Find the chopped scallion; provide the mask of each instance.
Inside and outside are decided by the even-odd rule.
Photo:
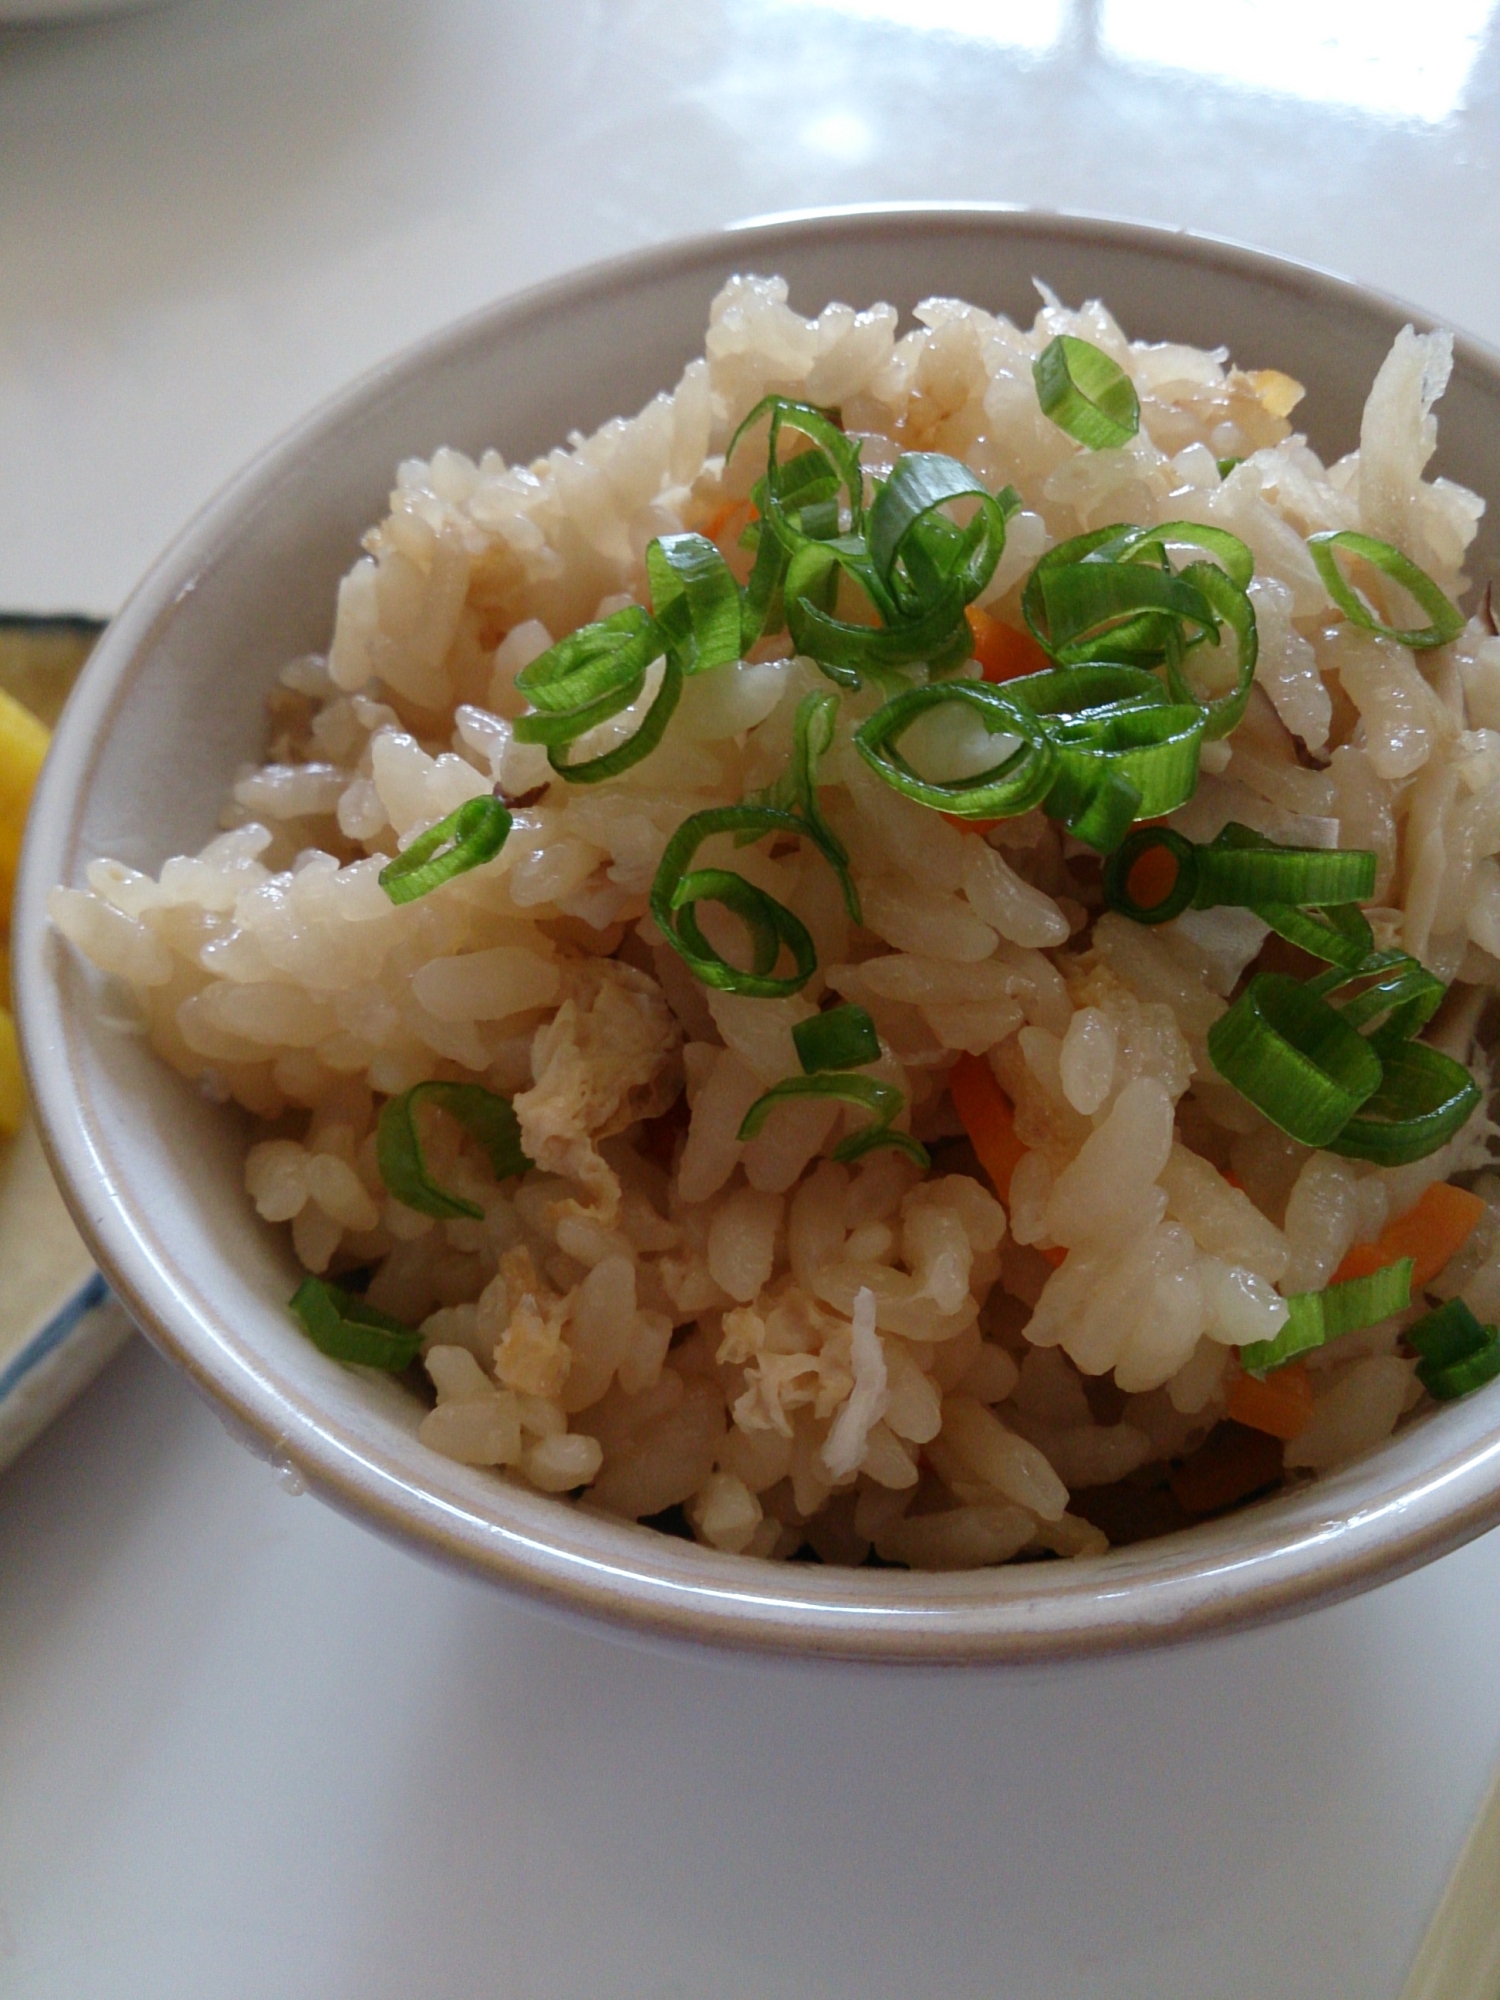
[[[378,883],[392,902],[400,905],[417,899],[455,877],[496,857],[512,829],[511,815],[497,798],[483,796],[469,800],[421,835],[379,872]]]
[[[317,1277],[305,1278],[289,1303],[315,1347],[334,1360],[400,1373],[414,1361],[423,1345],[421,1332],[374,1308],[363,1299]]]
[[[1365,1275],[1327,1286],[1322,1291],[1294,1294],[1288,1298],[1289,1317],[1273,1340],[1247,1344],[1238,1351],[1241,1364],[1249,1374],[1261,1375],[1344,1334],[1381,1322],[1409,1306],[1414,1261],[1408,1257]]]
[[[813,1016],[793,1027],[792,1037],[803,1071],[808,1074],[857,1068],[877,1061],[881,1054],[879,1037],[868,1011],[854,1003],[846,1003]]]
[[[1208,1051],[1218,1073],[1286,1133],[1306,1145],[1325,1148],[1343,1132],[1357,1112],[1381,1090],[1382,1061],[1368,1041],[1344,1022],[1328,1001],[1285,974],[1259,973],[1207,1033]]]
[[[833,1149],[833,1159],[848,1163],[876,1149],[888,1147],[902,1151],[924,1170],[931,1165],[926,1149],[908,1134],[893,1129],[893,1121],[905,1105],[904,1095],[895,1085],[876,1079],[844,1073],[808,1075],[786,1079],[772,1087],[750,1106],[737,1135],[742,1142],[754,1139],[777,1104],[800,1099],[833,1099],[870,1112],[873,1123],[843,1138]]]
[[[1453,1298],[1406,1329],[1405,1340],[1420,1356],[1416,1372],[1425,1389],[1438,1400],[1454,1400],[1500,1375],[1500,1329],[1480,1322],[1461,1298]]]
[[[531,1164],[521,1146],[519,1122],[508,1099],[477,1084],[432,1079],[390,1099],[382,1109],[377,1126],[377,1166],[385,1186],[403,1205],[436,1218],[482,1218],[484,1210],[472,1201],[442,1188],[432,1179],[425,1162],[414,1116],[419,1103],[430,1103],[451,1115],[485,1150],[497,1180],[521,1173]]]
[[[1351,623],[1418,651],[1450,643],[1463,630],[1464,616],[1426,572],[1388,542],[1351,530],[1316,533],[1308,539],[1308,549],[1331,598]],[[1407,593],[1430,618],[1428,626],[1402,629],[1382,622],[1359,591],[1346,578],[1338,564],[1336,550],[1364,560]]]
[[[1139,429],[1139,402],[1133,383],[1115,361],[1092,344],[1072,335],[1055,336],[1033,364],[1034,382],[1043,414],[1076,441],[1092,449],[1118,448],[1128,443]]]

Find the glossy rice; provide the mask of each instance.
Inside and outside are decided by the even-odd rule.
[[[1092,1556],[1210,1435],[1239,1375],[1236,1346],[1276,1331],[1282,1294],[1316,1288],[1433,1182],[1488,1165],[1488,1110],[1428,1160],[1386,1171],[1296,1145],[1214,1075],[1205,1040],[1267,935],[1248,911],[1210,909],[1150,930],[1103,910],[1087,852],[1036,811],[976,834],[896,794],[855,757],[848,735],[874,701],[848,698],[820,773],[822,809],[850,852],[864,923],[853,926],[818,854],[723,846],[725,861],[790,907],[815,939],[819,971],[795,998],[752,999],[699,985],[647,915],[647,893],[668,836],[693,812],[739,801],[783,771],[798,699],[828,682],[781,637],[689,684],[660,749],[613,781],[570,789],[515,732],[518,671],[580,624],[645,597],[644,548],[654,535],[702,530],[737,564],[756,452],[722,457],[738,421],[770,390],[838,409],[877,474],[902,450],[940,450],[1023,497],[981,608],[1018,628],[1020,585],[1049,546],[1104,523],[1191,520],[1227,527],[1254,551],[1258,690],[1172,824],[1203,841],[1232,819],[1292,844],[1372,848],[1380,863],[1372,925],[1455,984],[1432,1038],[1486,1077],[1481,1020],[1500,979],[1500,643],[1476,617],[1454,644],[1419,656],[1338,617],[1306,549],[1308,533],[1352,526],[1397,544],[1457,600],[1482,502],[1426,471],[1451,342],[1404,330],[1371,388],[1357,451],[1326,467],[1293,427],[1298,385],[1215,352],[1129,341],[1100,303],[1070,312],[1048,295],[1029,329],[952,299],[928,300],[904,334],[890,305],[797,315],[780,280],[736,277],[714,301],[704,349],[672,393],[527,467],[446,451],[401,465],[388,510],[340,587],[328,653],[288,663],[272,698],[268,761],[237,776],[216,839],[152,877],[104,859],[52,900],[57,927],[123,989],[160,1056],[263,1127],[245,1162],[247,1196],[311,1274],[369,1273],[370,1302],[423,1332],[432,1450],[627,1519],[666,1519],[721,1551],[960,1569],[1042,1554]],[[866,1007],[933,1170],[884,1150],[849,1168],[828,1155],[863,1115],[809,1101],[779,1107],[753,1141],[736,1137],[750,1104],[799,1067],[790,1032],[832,994]],[[481,1206],[482,1220],[437,1221],[398,1202],[377,1171],[374,1124],[385,1100],[431,1078],[478,1081],[512,1099],[533,1171],[500,1185],[459,1127],[436,1114],[422,1131],[432,1177]],[[1312,1354],[1313,1418],[1284,1451],[1285,1477],[1324,1470],[1380,1442],[1424,1397],[1398,1339],[1413,1311]],[[1041,413],[1031,362],[1058,332],[1087,338],[1129,372],[1141,401],[1141,431],[1125,448],[1085,451]],[[501,854],[417,901],[394,906],[376,880],[392,854],[460,805],[494,790],[521,803]],[[961,1054],[984,1060],[1011,1099],[1025,1150],[1003,1206],[966,1143],[946,1082]],[[1479,1175],[1487,1219],[1435,1290],[1500,1314],[1500,1179]],[[596,753],[634,728],[644,700],[581,746]]]

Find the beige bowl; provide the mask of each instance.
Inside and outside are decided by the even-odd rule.
[[[189,1372],[253,1449],[284,1462],[323,1496],[391,1535],[540,1598],[683,1639],[880,1660],[979,1661],[1097,1653],[1240,1626],[1358,1590],[1438,1555],[1500,1519],[1500,1383],[1420,1419],[1366,1458],[1319,1482],[1208,1525],[1093,1559],[944,1575],[763,1564],[595,1516],[438,1457],[416,1442],[420,1408],[399,1384],[333,1365],[308,1344],[284,1308],[296,1276],[284,1237],[259,1224],[242,1189],[243,1128],[101,1018],[91,980],[45,925],[45,894],[105,853],[147,869],[205,841],[235,766],[263,752],[265,694],[285,659],[327,644],[336,584],[383,505],[397,460],[446,444],[524,459],[667,388],[700,345],[710,296],[732,271],[784,272],[800,308],[951,293],[1030,319],[1035,274],[1071,301],[1102,295],[1134,335],[1229,347],[1242,363],[1283,367],[1307,384],[1313,443],[1331,455],[1354,445],[1364,393],[1399,325],[1422,316],[1340,280],[1218,242],[1107,222],[965,207],[858,212],[783,220],[634,256],[549,285],[469,319],[375,371],[272,448],[209,506],[155,568],[108,631],[64,716],[32,816],[16,928],[18,995],[35,1103],[60,1181],[101,1267],[152,1338]],[[1462,340],[1442,414],[1441,470],[1482,492],[1500,482],[1500,360]],[[1495,565],[1499,521],[1482,533],[1475,572]]]

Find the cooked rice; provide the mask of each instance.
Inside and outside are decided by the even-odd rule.
[[[942,450],[1025,497],[982,605],[1014,626],[1024,575],[1053,543],[1107,522],[1191,519],[1229,528],[1255,551],[1259,692],[1173,823],[1202,841],[1231,818],[1295,844],[1370,846],[1381,859],[1373,926],[1455,984],[1441,1032],[1475,1066],[1481,1004],[1500,983],[1500,643],[1477,618],[1454,645],[1418,656],[1336,617],[1304,544],[1313,530],[1355,527],[1396,542],[1453,597],[1483,503],[1447,480],[1424,481],[1452,343],[1404,329],[1370,392],[1358,450],[1327,468],[1288,421],[1298,386],[1182,345],[1130,343],[1100,303],[1069,312],[1049,296],[1030,330],[955,300],[928,300],[903,336],[892,306],[799,317],[781,280],[736,277],[714,301],[705,349],[672,393],[527,467],[448,451],[401,465],[389,510],[341,587],[329,654],[292,661],[273,697],[269,760],[236,778],[217,839],[151,877],[104,859],[51,903],[58,928],[132,995],[154,1048],[209,1095],[241,1104],[262,1129],[245,1162],[249,1195],[313,1274],[373,1267],[370,1302],[422,1330],[434,1401],[419,1434],[438,1453],[633,1520],[681,1507],[695,1537],[723,1551],[957,1568],[1106,1547],[1076,1504],[1192,1452],[1222,1416],[1242,1343],[1276,1331],[1281,1293],[1315,1287],[1433,1181],[1486,1164],[1488,1116],[1417,1165],[1383,1171],[1297,1146],[1212,1074],[1204,1039],[1266,933],[1244,910],[1200,911],[1152,931],[1105,913],[1077,845],[1036,812],[976,836],[883,787],[849,750],[850,701],[821,772],[823,810],[849,848],[866,925],[853,928],[818,857],[740,849],[732,864],[795,911],[816,939],[820,971],[794,999],[749,999],[700,987],[646,915],[646,894],[667,838],[690,813],[739,800],[782,770],[798,698],[824,681],[783,636],[688,686],[663,748],[612,782],[570,790],[514,732],[517,672],[559,636],[644,594],[646,543],[682,528],[717,533],[732,561],[755,455],[721,456],[738,420],[768,391],[838,408],[877,471],[901,449]],[[797,1067],[790,1032],[830,990],[869,1009],[916,1134],[939,1154],[930,1176],[889,1150],[848,1168],[828,1158],[849,1116],[833,1103],[785,1105],[748,1144],[735,1136],[750,1103]],[[382,1101],[429,1078],[475,1079],[513,1098],[533,1172],[501,1187],[457,1128],[436,1116],[423,1132],[433,1178],[483,1206],[483,1220],[434,1221],[389,1195],[376,1168],[374,1125]],[[1397,1343],[1414,1310],[1311,1355],[1316,1411],[1284,1463],[1319,1472],[1377,1444],[1424,1395]],[[1125,449],[1083,451],[1040,413],[1030,364],[1056,333],[1079,333],[1128,370],[1141,399],[1141,432]],[[527,804],[497,859],[399,907],[377,885],[385,861],[430,825],[494,786]],[[945,1079],[959,1051],[985,1056],[1015,1104],[1024,1157],[1005,1212],[962,1147]],[[1489,1219],[1437,1288],[1500,1314],[1500,1177],[1483,1177]],[[631,711],[589,739],[595,753],[635,726]]]

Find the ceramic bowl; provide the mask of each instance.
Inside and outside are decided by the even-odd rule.
[[[243,1129],[103,1019],[80,963],[46,930],[45,894],[105,853],[147,869],[207,838],[235,767],[263,751],[265,695],[285,659],[327,644],[336,584],[384,503],[397,460],[447,443],[475,454],[489,444],[522,461],[669,386],[700,345],[711,295],[737,269],[784,273],[799,308],[956,294],[1030,320],[1038,276],[1071,301],[1101,295],[1133,335],[1229,347],[1242,363],[1282,367],[1304,381],[1313,443],[1330,456],[1354,445],[1364,393],[1399,326],[1424,316],[1339,279],[1212,240],[1083,218],[951,206],[806,215],[646,252],[536,289],[438,334],[367,376],[267,452],[201,513],[112,624],[67,709],[44,776],[25,857],[17,929],[18,988],[29,1070],[46,1141],[82,1232],[136,1320],[212,1398],[243,1438],[345,1510],[425,1551],[557,1604],[690,1640],[880,1660],[987,1661],[1098,1653],[1236,1627],[1360,1589],[1439,1554],[1500,1519],[1500,1384],[1418,1419],[1380,1449],[1329,1477],[1212,1523],[1096,1558],[945,1575],[762,1564],[590,1514],[433,1455],[416,1441],[420,1407],[401,1385],[331,1364],[306,1341],[284,1308],[296,1276],[284,1237],[259,1224],[242,1189]],[[1439,469],[1483,493],[1500,465],[1500,359],[1462,339],[1443,409]],[[1500,552],[1500,521],[1490,516],[1471,567],[1482,578]]]

